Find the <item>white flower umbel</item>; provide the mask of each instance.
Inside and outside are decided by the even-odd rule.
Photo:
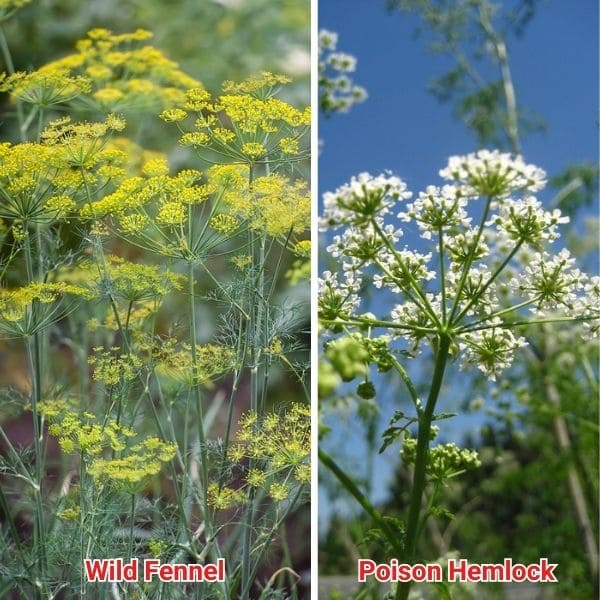
[[[493,325],[502,325],[502,321],[494,318],[491,328],[474,331],[460,336],[459,346],[462,358],[461,367],[475,366],[485,374],[490,380],[495,381],[497,375],[511,364],[515,350],[527,345],[525,339],[521,337],[517,337],[508,329],[494,327]]]
[[[445,240],[445,249],[451,259],[450,268],[453,270],[461,270],[466,261],[471,257],[471,260],[480,260],[486,257],[490,254],[490,250],[482,236],[478,238],[476,229],[468,229],[460,233],[456,233]]]
[[[386,237],[389,243],[394,244],[400,239],[403,232],[392,225],[384,225],[382,221],[377,219],[384,236],[380,236],[373,224],[369,224],[361,229],[351,226],[346,229],[343,234],[334,236],[332,244],[327,247],[327,251],[335,258],[345,257],[360,263],[361,267],[369,265],[383,253],[387,252],[385,239]]]
[[[350,182],[341,186],[334,192],[328,192],[323,195],[323,214],[320,220],[320,230],[335,229],[343,225],[352,225],[361,229],[369,225],[373,218],[386,216],[399,200],[410,198],[412,194],[408,192],[406,184],[398,177],[388,172],[375,176],[365,172],[352,178]]]
[[[318,42],[319,50],[319,54],[325,50],[334,51],[336,50],[338,39],[338,35],[336,32],[332,32],[328,30],[322,29],[319,33]]]
[[[387,287],[395,293],[410,292],[414,282],[425,281],[429,281],[435,277],[436,273],[428,268],[428,264],[431,259],[431,253],[423,254],[405,249],[394,252],[386,252],[381,255],[378,262],[381,272],[374,275],[373,280],[374,285],[378,288]]]
[[[360,298],[358,294],[361,286],[361,279],[359,274],[353,270],[346,270],[342,272],[344,280],[340,282],[337,273],[332,273],[326,270],[318,281],[318,290],[319,296],[318,303],[321,316],[324,320],[333,321],[341,317],[349,317],[353,315],[360,304]]]
[[[576,259],[572,257],[567,249],[562,249],[555,257],[546,252],[536,253],[521,275],[511,280],[511,286],[514,292],[528,298],[536,305],[531,309],[535,312],[547,309],[555,310],[561,308],[574,311],[578,298],[578,291],[584,289],[584,285],[588,280],[588,276],[582,273],[575,265]]]
[[[546,173],[541,169],[533,165],[526,164],[521,157],[497,151],[482,150],[463,156],[454,156],[450,158],[446,167],[440,171],[440,177],[466,187],[464,191],[467,195],[487,197],[503,198],[515,193],[534,193],[544,188],[546,181]]]
[[[584,294],[575,301],[574,311],[586,319],[583,323],[584,334],[587,339],[598,338],[600,331],[600,277],[592,276],[584,286]]]
[[[398,218],[405,222],[416,221],[424,239],[431,239],[432,234],[439,234],[440,230],[460,226],[466,227],[470,225],[471,220],[466,214],[467,198],[459,187],[451,185],[446,185],[442,187],[428,186],[425,191],[420,193],[418,199],[407,205],[406,210],[398,214]]]
[[[504,234],[509,238],[518,242],[526,243],[534,247],[542,247],[544,242],[551,242],[560,237],[558,226],[569,222],[569,217],[562,215],[560,210],[547,211],[542,208],[542,204],[532,195],[519,200],[507,199],[501,203],[498,214],[492,217],[489,224],[495,224],[499,232]]]

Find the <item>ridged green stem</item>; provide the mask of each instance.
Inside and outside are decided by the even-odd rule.
[[[439,395],[444,375],[451,340],[447,334],[440,334],[439,339],[439,344],[436,355],[435,366],[431,386],[425,407],[419,414],[419,420],[416,455],[413,476],[413,481],[410,499],[403,559],[410,564],[414,560],[419,536],[421,529],[421,512],[423,495],[426,483],[426,470],[428,458],[431,427],[434,411]],[[411,582],[399,583],[396,589],[396,600],[407,600],[410,590]]]

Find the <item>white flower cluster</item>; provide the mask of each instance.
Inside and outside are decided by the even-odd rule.
[[[349,54],[336,51],[338,37],[336,33],[321,29],[319,33],[319,62],[318,66],[319,72],[319,102],[321,110],[326,114],[337,112],[348,112],[354,104],[362,102],[367,98],[367,91],[362,87],[354,84],[348,74],[354,72],[357,64],[356,58]]]
[[[407,350],[415,354],[426,339],[434,348],[441,335],[451,337],[451,354],[460,356],[462,367],[476,366],[492,380],[511,363],[515,352],[526,343],[514,328],[555,320],[585,321],[579,330],[590,335],[598,335],[600,311],[600,279],[587,276],[576,267],[575,260],[566,249],[550,254],[548,247],[559,235],[559,226],[569,221],[558,210],[546,211],[533,194],[545,185],[545,173],[540,169],[508,154],[484,150],[465,156],[451,157],[441,175],[454,183],[440,187],[429,186],[399,212],[395,210],[397,204],[412,197],[402,179],[388,173],[375,176],[363,172],[335,191],[323,195],[324,207],[320,225],[322,230],[345,228],[326,249],[340,265],[340,277],[327,271],[321,282],[320,312],[327,329],[352,331],[357,323],[386,328],[392,344],[404,343]],[[393,293],[400,300],[390,302],[389,317],[377,319],[356,313],[361,301],[359,288],[370,281],[375,288]],[[396,222],[388,222],[396,212],[399,222],[416,224],[423,239],[432,241],[432,252],[424,253],[399,245],[403,232]],[[473,224],[470,207],[477,211],[477,224]],[[381,299],[376,303],[380,313]]]
[[[541,203],[532,195],[519,200],[505,199],[500,205],[498,214],[492,217],[488,224],[495,224],[499,233],[505,235],[512,240],[525,242],[534,247],[542,247],[544,242],[551,242],[561,236],[557,230],[559,225],[569,223],[569,216],[561,216],[561,211],[556,209],[551,212],[543,209]]]
[[[475,196],[503,198],[515,193],[534,193],[542,189],[546,183],[546,173],[541,169],[533,165],[524,163],[522,157],[496,151],[481,150],[464,156],[454,156],[450,158],[446,167],[438,172],[442,178],[465,186],[464,193]]]
[[[342,273],[343,281],[340,281],[337,273],[332,273],[328,271],[323,272],[322,277],[318,279],[319,309],[321,317],[324,321],[337,319],[341,316],[351,315],[355,313],[360,304],[360,298],[358,293],[361,286],[361,278],[358,271],[354,270],[347,270]]]
[[[503,323],[498,317],[490,322],[491,328],[472,331],[464,334],[459,345],[462,354],[461,369],[470,366],[477,366],[490,380],[495,381],[497,374],[511,365],[515,350],[527,345],[524,337],[516,336],[509,330],[502,327]]]
[[[398,201],[409,198],[413,195],[407,191],[407,185],[399,178],[388,172],[375,176],[365,172],[351,178],[350,182],[341,186],[334,192],[328,192],[323,195],[323,214],[319,222],[321,230],[334,229],[344,225],[353,225],[362,229],[370,224],[373,217],[380,218],[388,214]]]
[[[421,231],[423,239],[431,239],[432,232],[459,226],[467,227],[471,220],[466,213],[467,198],[459,187],[451,185],[446,185],[441,188],[434,186],[428,186],[425,191],[420,193],[418,199],[413,203],[407,205],[407,211],[398,213],[398,218],[405,222],[416,221]]]
[[[575,266],[576,259],[572,257],[567,249],[562,249],[557,255],[553,256],[546,252],[535,253],[529,264],[525,266],[523,274],[511,280],[510,285],[515,293],[527,297],[533,302],[532,311],[537,312],[547,310],[555,311],[563,306],[573,310],[580,297],[578,293],[583,290],[590,278]]]

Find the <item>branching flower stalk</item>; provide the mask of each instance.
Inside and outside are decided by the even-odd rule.
[[[461,369],[476,366],[491,380],[511,364],[514,355],[527,341],[517,334],[524,328],[548,322],[584,323],[580,335],[597,335],[599,313],[598,280],[578,270],[566,248],[552,256],[547,247],[559,237],[558,227],[569,220],[557,210],[546,211],[533,195],[545,186],[545,172],[516,156],[483,150],[465,157],[451,157],[440,175],[449,182],[442,187],[429,186],[411,203],[405,204],[397,215],[397,223],[388,222],[390,213],[411,196],[402,180],[388,173],[375,177],[363,173],[333,193],[325,193],[322,230],[344,228],[343,234],[333,236],[327,250],[340,264],[340,273],[324,272],[320,284],[319,309],[325,340],[320,391],[325,397],[343,382],[362,379],[356,393],[364,399],[374,399],[377,390],[368,375],[372,364],[381,372],[395,370],[407,388],[415,413],[414,417],[398,411],[383,436],[382,451],[401,439],[403,461],[415,467],[400,554],[393,543],[388,550],[408,564],[418,560],[418,543],[443,482],[479,465],[476,453],[449,444],[433,446],[434,421],[452,416],[435,413],[448,363],[460,359]],[[417,356],[427,346],[434,359],[430,390],[423,405],[399,356]],[[422,238],[437,250],[438,273],[431,269],[432,254],[399,246],[404,231],[397,226],[398,221],[419,230]],[[369,508],[362,493],[325,453],[320,454],[323,463],[381,527],[375,511]],[[381,313],[383,304],[391,307],[388,314],[361,313],[361,288],[369,283],[385,292],[373,308]],[[395,598],[408,600],[410,583],[396,585]],[[433,487],[428,509],[422,507],[428,485]],[[477,227],[471,225],[477,205],[481,203]],[[416,440],[409,435],[409,426],[416,425]]]

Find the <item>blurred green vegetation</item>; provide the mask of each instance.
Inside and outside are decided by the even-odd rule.
[[[219,92],[223,80],[241,80],[262,70],[287,73],[297,81],[291,92],[300,103],[309,103],[309,71],[310,13],[308,0],[92,0],[84,2],[76,0],[34,0],[4,26],[17,69],[23,70],[39,66],[71,51],[75,40],[82,38],[90,28],[105,27],[119,33],[145,28],[155,33],[153,43],[191,75],[201,81],[210,92]]]

